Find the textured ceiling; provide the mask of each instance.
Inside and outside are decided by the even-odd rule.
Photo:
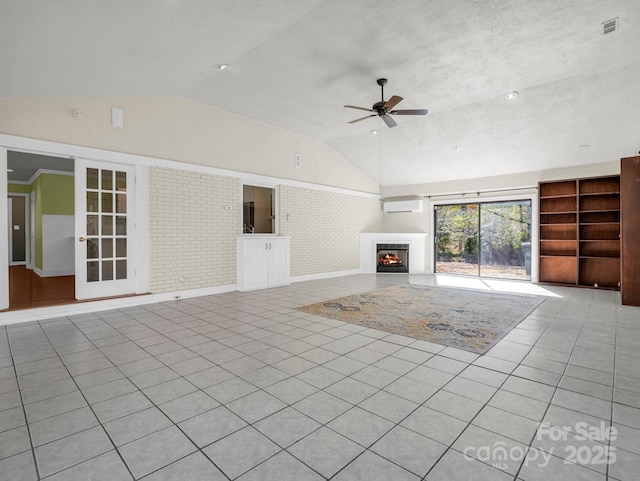
[[[429,0],[156,0],[11,0],[3,2],[0,20],[0,97],[178,95],[319,139],[377,180],[382,169],[382,185],[401,185],[497,175],[616,160],[640,150],[640,2],[636,0]],[[396,117],[399,126],[388,130],[377,117],[350,126],[346,123],[365,113],[343,108],[344,103],[369,107],[380,98],[375,79],[389,78],[384,97],[404,96],[400,109],[429,108],[427,117]],[[603,36],[602,22],[619,17],[619,31]],[[514,89],[520,93],[516,101],[506,101],[503,94]],[[222,72],[214,67],[223,61],[232,65]],[[370,133],[381,127],[381,137]]]

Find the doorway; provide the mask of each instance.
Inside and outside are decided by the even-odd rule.
[[[531,280],[531,237],[532,203],[530,199],[510,201],[438,205],[434,206],[435,258],[435,273],[441,273],[524,280]]]
[[[5,253],[6,270],[0,268],[0,309],[14,310],[10,292],[28,292],[40,301],[20,308],[41,307],[150,293],[149,250],[149,170],[147,158],[131,159],[127,155],[75,146],[0,135],[7,146],[0,146],[0,198],[4,197],[7,206],[0,210],[0,229],[7,229],[0,237],[0,247]],[[9,266],[8,194],[17,192],[27,194],[29,201],[27,236],[30,240],[25,266]],[[64,294],[55,294],[47,301],[45,296],[57,290],[49,284],[56,279],[64,281]],[[98,184],[93,183],[97,173]]]
[[[26,265],[30,251],[28,244],[29,239],[28,234],[28,206],[29,195],[25,193],[9,193],[8,198],[8,225],[9,235],[8,239],[9,247],[9,266],[22,265]]]
[[[8,150],[7,155],[7,180],[8,202],[11,206],[8,212],[9,268],[8,282],[9,292],[9,309],[21,309],[50,306],[75,302],[75,268],[73,255],[74,217],[73,199],[74,195],[74,163],[73,159]]]

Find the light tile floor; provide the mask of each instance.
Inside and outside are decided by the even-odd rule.
[[[433,276],[363,275],[299,283],[286,287],[248,293],[232,293],[2,327],[0,334],[0,480],[236,480],[485,480],[636,480],[640,463],[640,308],[621,307],[618,292],[554,287],[545,288],[551,296],[484,356],[306,314],[295,310],[297,306],[409,281],[424,284],[448,283]],[[499,282],[499,288],[527,290],[527,284]],[[616,462],[605,464],[608,452]],[[605,436],[611,425],[616,436]]]

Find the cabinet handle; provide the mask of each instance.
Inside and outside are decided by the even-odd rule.
[[[265,243],[265,250],[268,250],[268,243]]]
[[[269,243],[269,250],[271,250],[271,243]]]

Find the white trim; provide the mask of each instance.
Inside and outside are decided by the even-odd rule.
[[[73,177],[75,174],[74,172],[60,171],[52,169],[38,169],[32,176],[29,180],[29,185],[33,184],[37,179],[40,175],[45,174],[64,175]]]
[[[360,274],[362,271],[359,269],[351,269],[349,270],[335,271],[304,275],[290,277],[290,283],[300,282],[323,279],[346,276]]]
[[[0,145],[11,150],[22,150],[37,154],[70,158],[85,158],[91,160],[150,167],[155,166],[200,173],[238,178],[244,183],[255,184],[260,183],[271,185],[282,185],[376,199],[382,199],[379,194],[371,193],[294,180],[261,175],[177,161],[87,147],[16,136],[5,134],[0,134]]]
[[[134,178],[136,200],[134,208],[135,222],[135,248],[136,270],[135,274],[136,284],[136,294],[142,294],[149,293],[151,289],[151,279],[150,258],[149,254],[150,248],[150,202],[144,200],[150,198],[149,193],[149,171],[148,167],[142,166],[135,166],[134,168],[135,180]]]
[[[36,195],[36,191],[32,189],[30,193],[29,200],[30,204],[29,215],[29,232],[30,246],[29,259],[27,264],[27,268],[33,270],[35,266],[35,253],[36,237],[35,226],[36,224],[35,219]]]
[[[8,231],[8,190],[7,167],[7,150],[2,146],[0,146],[0,197],[0,201],[3,205],[0,208],[0,309],[5,309],[9,307],[9,278]]]
[[[75,275],[75,271],[71,270],[59,270],[45,271],[33,266],[33,271],[40,277],[50,277],[67,276],[71,276]]]
[[[8,180],[8,184],[27,185],[31,186],[30,185],[32,184],[28,181],[22,181],[12,180]]]
[[[236,291],[238,287],[234,284],[204,288],[155,294],[82,302],[70,304],[4,312],[0,312],[0,326],[69,316],[145,305],[149,304],[218,294]]]
[[[7,237],[7,247],[8,265],[11,266],[13,265],[13,242],[11,232],[11,225],[13,222],[12,216],[13,204],[13,200],[7,196],[7,230],[8,228]]]

